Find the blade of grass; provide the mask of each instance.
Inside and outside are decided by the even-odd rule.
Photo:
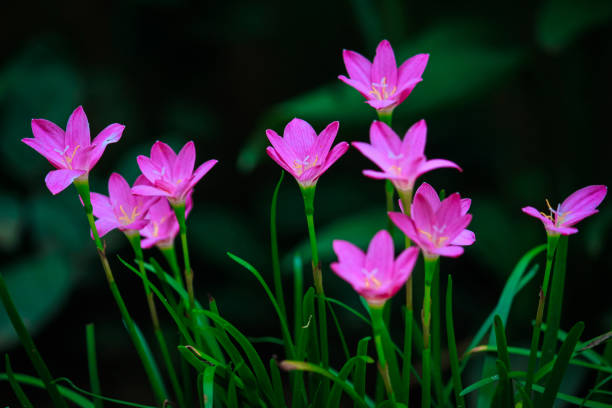
[[[365,397],[366,375],[366,362],[362,360],[356,362],[352,378],[355,390],[360,397]],[[357,351],[356,355],[367,355],[368,344],[371,339],[369,336],[362,339],[358,342]]]
[[[499,358],[496,362],[496,366],[499,374],[500,379],[499,384],[500,390],[501,402],[500,406],[504,408],[513,408],[514,406],[513,394],[514,394],[511,381],[508,376],[508,370],[505,363],[501,360]]]
[[[5,363],[6,375],[10,385],[22,408],[33,408],[32,404],[16,379],[10,363],[9,355],[7,353],[5,356]]]
[[[95,332],[94,323],[86,324],[86,336],[87,356],[91,391],[95,394],[101,395],[101,389],[99,380],[95,341]],[[93,401],[96,408],[101,408],[104,406],[101,399],[94,397]]]
[[[366,355],[356,355],[356,356],[349,358],[337,375],[339,381],[333,385],[329,395],[329,399],[327,403],[327,408],[335,408],[340,406],[340,398],[341,398],[343,389],[340,381],[343,381],[345,384],[354,366],[359,362],[368,363],[372,363],[375,361]]]
[[[270,209],[270,236],[271,248],[272,264],[274,285],[276,297],[279,307],[284,316],[287,316],[284,298],[280,265],[278,245],[276,221],[278,193],[284,177],[285,172],[281,170],[281,175],[277,183],[273,193]]]
[[[590,399],[592,395],[599,392],[599,388],[600,388],[612,379],[612,375],[610,375],[597,382],[594,388],[589,391],[589,392],[584,398],[580,406],[581,407],[583,407],[586,402]],[[601,391],[604,392],[608,392],[606,391]]]
[[[214,378],[215,374],[216,366],[208,366],[204,371],[202,375],[202,386],[201,384],[202,392],[202,397],[204,404],[204,408],[213,408],[214,394],[213,395],[214,385]]]
[[[275,406],[280,408],[286,407],[283,384],[281,377],[277,359],[273,358],[269,360],[269,364],[272,381]]]
[[[461,378],[461,372],[460,372],[458,355],[455,336],[454,327],[452,307],[452,279],[449,273],[448,278],[446,297],[446,322],[449,356],[451,370],[452,382],[455,395],[456,404],[457,408],[465,408],[465,400],[460,394],[463,388]]]
[[[343,351],[347,360],[350,358],[350,354],[347,343],[346,342],[344,334],[337,317],[332,305],[330,304],[328,307],[338,333],[339,339],[340,340]]]
[[[63,382],[65,383],[74,390],[81,394],[89,396],[98,398],[106,401],[121,405],[134,407],[141,408],[157,408],[149,405],[140,404],[108,397],[105,397],[101,395],[96,395],[81,388],[75,385],[70,379],[63,377],[54,380],[55,383]]]
[[[78,393],[71,390],[67,388],[62,386],[58,386],[58,392],[68,400],[72,402],[82,408],[95,408],[92,402]],[[28,385],[43,389],[46,387],[43,381],[38,378],[31,376],[17,373],[13,373],[13,376],[16,381],[22,384]],[[8,375],[5,373],[0,373],[0,381],[8,380]]]
[[[431,310],[432,316],[431,331],[431,348],[432,362],[434,369],[432,369],[432,377],[437,404],[442,404],[443,398],[442,370],[441,357],[441,321],[440,298],[440,263],[436,262],[435,270],[432,282],[431,290],[432,302]]]
[[[556,393],[556,399],[578,405],[582,402],[583,399],[578,397],[558,392]],[[589,408],[612,408],[611,404],[604,403],[596,401],[587,401],[584,405],[584,407]],[[545,387],[535,384],[533,386],[533,390],[540,393],[544,393],[546,389]]]

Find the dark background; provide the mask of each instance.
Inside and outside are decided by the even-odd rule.
[[[556,204],[578,188],[591,184],[610,184],[609,156],[612,56],[612,2],[557,0],[538,2],[414,2],[358,0],[294,2],[209,2],[131,0],[76,2],[12,2],[1,7],[0,29],[0,266],[54,376],[67,376],[81,387],[88,388],[84,324],[95,322],[103,394],[140,403],[152,403],[148,386],[108,290],[74,188],[52,197],[43,183],[50,164],[19,140],[31,136],[30,118],[46,118],[63,127],[75,106],[84,105],[93,136],[113,121],[127,125],[121,142],[110,146],[90,176],[92,189],[107,194],[106,181],[112,171],[119,171],[132,183],[138,173],[136,154],[147,154],[154,140],[164,140],[178,150],[187,140],[195,140],[199,163],[214,157],[221,162],[198,184],[189,227],[198,298],[205,302],[207,292],[217,299],[222,314],[250,336],[280,335],[271,306],[253,277],[224,255],[228,250],[252,262],[271,283],[269,252],[269,201],[280,170],[264,153],[267,127],[280,131],[293,116],[308,120],[318,132],[333,119],[341,122],[337,141],[368,140],[368,126],[376,115],[359,94],[335,78],[346,72],[340,55],[343,48],[355,50],[372,59],[377,42],[390,39],[399,63],[420,51],[432,54],[422,82],[394,114],[394,128],[401,134],[418,119],[426,118],[429,130],[426,152],[430,158],[447,158],[463,166],[464,173],[439,169],[422,178],[436,187],[471,197],[476,242],[459,260],[442,260],[442,282],[450,271],[454,276],[457,337],[464,345],[493,307],[515,262],[525,251],[546,240],[540,222],[519,212],[525,204],[545,209],[544,198]],[[316,214],[327,293],[360,309],[356,294],[329,271],[332,238],[348,239],[364,247],[374,233],[385,225],[383,183],[363,177],[360,170],[373,166],[353,148],[321,178],[317,189]],[[600,214],[579,224],[580,233],[571,237],[562,329],[580,320],[586,321],[585,340],[611,329],[610,287],[612,206],[608,197],[602,205]],[[297,249],[309,260],[301,198],[295,182],[287,177],[279,196],[279,232],[286,286],[291,285],[291,256]],[[126,240],[116,231],[106,237],[111,263],[129,308],[147,335],[151,334],[141,283],[115,259],[115,253],[130,258]],[[535,312],[541,273],[516,298],[508,326],[510,344],[525,346],[530,336],[529,323]],[[16,372],[35,374],[4,314],[0,309],[0,352],[9,354]],[[339,312],[354,349],[357,340],[369,330],[349,315]],[[579,394],[593,377],[576,371],[564,389]],[[0,383],[0,405],[16,405],[7,383]],[[38,407],[48,403],[44,392],[26,389]],[[464,379],[466,385],[477,378],[481,366],[475,363]],[[265,346],[260,350],[266,357],[283,350]]]

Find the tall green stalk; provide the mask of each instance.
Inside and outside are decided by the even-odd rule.
[[[179,224],[184,264],[184,276],[189,299],[189,314],[191,314],[191,310],[195,309],[195,300],[193,284],[193,271],[190,264],[190,260],[187,237],[186,213],[185,202],[179,203],[171,203],[172,207],[174,210]]]
[[[541,327],[547,292],[548,290],[550,273],[554,259],[554,255],[559,239],[559,235],[553,235],[549,234],[547,240],[547,247],[546,264],[542,287],[540,293],[534,329],[532,336],[525,387],[526,395],[530,397],[531,393],[536,366],[537,356],[539,345],[539,339],[541,331]]]
[[[157,310],[154,299],[154,295],[151,290],[145,267],[140,235],[137,231],[127,231],[125,234],[129,241],[134,251],[136,260],[142,279],[148,306],[156,338],[174,391],[180,407],[185,405],[183,394],[174,366],[172,362],[164,336],[160,326]]]
[[[273,272],[274,285],[276,298],[282,313],[287,316],[283,291],[278,245],[276,221],[277,207],[277,199],[279,190],[285,174],[282,170],[280,178],[274,190],[270,211],[270,233],[271,249]]]
[[[422,367],[422,408],[431,408],[431,337],[430,333],[432,305],[431,291],[438,257],[433,258],[425,257],[425,272],[424,293],[422,314],[423,328],[423,344]],[[434,318],[439,318],[439,315]],[[436,369],[440,369],[438,366]]]
[[[53,378],[47,366],[41,356],[33,340],[23,322],[17,310],[9,293],[2,274],[0,272],[0,297],[11,322],[24,348],[38,375],[43,382],[46,389],[53,403],[56,408],[69,408],[66,402],[60,394],[56,386],[53,382]]]
[[[105,249],[99,236],[94,219],[90,196],[89,184],[87,179],[81,180],[77,179],[74,183],[82,200],[86,214],[96,245],[98,254],[111,292],[119,309],[121,315],[131,340],[138,354],[150,384],[153,389],[157,402],[161,405],[166,398],[166,394],[161,380],[154,370],[154,365],[147,354],[145,346],[128,311],[114,278],[111,268],[105,253]]]
[[[405,308],[404,339],[402,375],[407,397],[408,400],[409,398],[411,372],[412,352],[412,338],[414,317],[413,304],[413,288],[412,273],[405,285]],[[412,190],[397,191],[402,204],[404,214],[410,216],[410,211],[412,199]],[[405,240],[405,247],[408,248],[412,245],[410,240],[406,235]]]

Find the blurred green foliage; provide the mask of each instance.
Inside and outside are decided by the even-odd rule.
[[[114,326],[114,334],[124,336],[118,313],[106,293],[82,212],[73,188],[53,198],[42,182],[51,165],[19,140],[31,136],[30,118],[46,118],[64,127],[69,114],[81,103],[87,111],[93,136],[112,121],[127,125],[122,141],[109,147],[91,176],[93,190],[107,194],[106,180],[112,171],[120,171],[131,183],[139,173],[134,156],[148,153],[153,142],[161,138],[177,149],[190,139],[196,141],[199,162],[215,157],[221,161],[197,188],[189,229],[198,296],[213,293],[226,317],[252,336],[278,333],[268,307],[250,277],[230,263],[225,254],[229,250],[252,263],[269,279],[268,206],[279,168],[264,155],[267,127],[280,131],[293,116],[309,120],[318,131],[334,119],[341,122],[338,140],[367,140],[369,123],[376,117],[357,92],[335,79],[345,71],[340,50],[354,49],[371,60],[377,42],[387,37],[394,47],[399,62],[420,51],[432,54],[423,81],[394,114],[394,127],[399,134],[423,116],[429,127],[427,155],[457,161],[465,171],[461,174],[441,169],[425,178],[435,186],[473,198],[473,225],[478,241],[456,262],[443,262],[443,270],[454,274],[458,342],[470,335],[494,305],[505,280],[521,253],[546,239],[540,225],[519,212],[524,204],[544,208],[545,197],[556,203],[581,186],[610,182],[608,137],[612,57],[612,3],[605,0],[496,3],[476,0],[468,4],[359,0],[297,2],[292,4],[275,0],[258,4],[243,0],[210,3],[179,1],[141,0],[123,2],[77,3],[14,4],[3,14],[0,67],[0,268],[34,333],[44,329],[44,341],[61,346],[64,337],[81,338],[84,324],[95,316]],[[385,225],[383,184],[363,177],[360,170],[374,166],[352,149],[319,181],[315,210],[325,276],[335,296],[356,305],[356,294],[330,273],[331,239],[344,238],[365,246],[373,232]],[[561,325],[566,329],[579,319],[589,319],[585,333],[592,337],[610,328],[611,306],[597,301],[608,298],[612,212],[607,198],[599,215],[580,224],[581,233],[570,241],[568,288],[570,299]],[[298,187],[287,179],[279,195],[278,226],[284,275],[290,280],[290,259],[297,250],[308,260],[305,223]],[[508,323],[508,332],[527,327],[536,303],[537,282],[518,297]],[[118,281],[142,327],[147,318],[138,281],[118,272]],[[51,358],[69,374],[83,371],[80,351],[57,349]],[[122,269],[113,256],[128,249],[120,233],[110,233],[106,240],[113,267]],[[0,309],[0,351],[15,350],[12,333]],[[106,376],[132,352],[124,344],[107,363]],[[64,326],[45,326],[56,319]],[[526,342],[526,335],[509,341]]]

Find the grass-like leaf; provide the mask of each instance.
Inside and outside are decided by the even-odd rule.
[[[355,357],[349,358],[337,375],[339,381],[335,382],[333,386],[329,395],[329,399],[327,403],[327,408],[334,408],[340,406],[340,400],[342,393],[343,388],[341,384],[345,384],[353,368],[358,362],[367,363],[372,363],[375,361],[366,355],[356,355]]]
[[[5,354],[5,363],[6,375],[10,385],[17,398],[19,402],[23,408],[33,408],[33,406],[24,392],[16,378],[11,366],[10,361],[8,354]]]
[[[448,281],[447,286],[445,311],[449,357],[451,369],[452,382],[454,391],[457,408],[465,408],[465,401],[460,391],[463,389],[457,349],[454,329],[454,325],[452,307],[452,280],[451,275],[448,275]]]
[[[101,390],[98,372],[97,358],[95,342],[95,328],[93,323],[91,323],[86,325],[86,334],[87,356],[91,390],[95,394],[101,395]],[[101,399],[94,397],[93,401],[96,408],[101,408],[104,406]]]

